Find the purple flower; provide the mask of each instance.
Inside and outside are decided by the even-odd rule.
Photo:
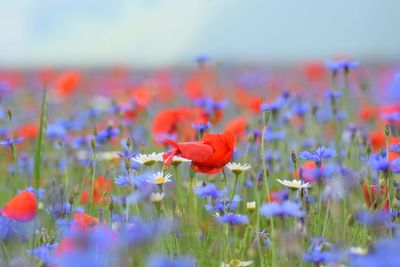
[[[376,267],[393,267],[400,266],[400,254],[398,253],[400,250],[400,236],[397,232],[394,237],[390,237],[376,241],[366,255],[361,255],[357,254],[350,257],[350,266]]]
[[[311,244],[309,248],[308,248],[303,257],[303,259],[307,262],[315,264],[325,264],[338,262],[341,258],[341,254],[339,252],[335,251],[333,246],[329,243],[325,241],[325,239],[320,237],[316,237],[311,240]],[[327,247],[330,250],[326,250]]]
[[[154,255],[151,255],[151,256],[148,261],[147,264],[148,267],[194,267],[196,266],[196,262],[194,258],[190,256],[170,257],[166,255],[158,254]]]
[[[63,123],[59,122],[58,122],[48,125],[46,132],[46,136],[49,138],[56,139],[63,139],[67,136],[68,132]]]
[[[327,98],[331,99],[329,100],[334,100],[338,99],[342,97],[342,93],[341,92],[333,91],[327,91],[329,92],[325,92],[327,93],[325,94]]]
[[[53,243],[55,244],[48,244],[33,248],[32,250],[28,250],[27,252],[32,254],[33,256],[37,258],[45,264],[51,265],[54,264],[54,260],[53,255],[52,255],[55,249],[58,245],[58,243]]]
[[[393,173],[399,174],[400,172],[400,158],[397,158],[390,163],[390,167]]]
[[[337,72],[341,70],[343,70],[347,71],[351,69],[353,69],[359,66],[359,62],[358,61],[342,60],[329,60],[325,62],[325,66],[333,72]]]
[[[316,150],[311,152],[307,151],[300,152],[298,156],[303,159],[308,160],[313,160],[316,164],[320,164],[322,159],[326,159],[338,156],[335,150],[330,148],[326,148],[322,146],[321,146],[316,149]]]
[[[248,217],[245,215],[230,213],[219,217],[217,217],[217,221],[221,224],[229,223],[231,225],[243,224],[247,224],[248,222]]]
[[[396,143],[398,144],[392,145],[391,144],[390,149],[393,151],[400,153],[400,143]]]
[[[370,226],[379,226],[388,222],[389,218],[389,214],[385,211],[384,210],[376,212],[370,212],[366,210],[361,210],[363,211],[358,212],[357,217],[358,221],[360,221],[360,223]]]
[[[197,124],[193,123],[192,124],[192,128],[199,132],[203,132],[208,129],[212,127],[210,120],[209,122],[208,120],[206,124],[201,123],[201,122]]]
[[[110,140],[114,137],[118,136],[120,132],[120,131],[118,128],[108,127],[102,131],[98,132],[96,139],[97,143],[101,144],[106,142],[106,141]]]
[[[383,154],[372,154],[368,160],[367,162],[370,167],[375,170],[379,172],[382,171],[386,171],[388,170],[390,166],[390,162],[388,161],[386,157],[386,153],[381,153]]]
[[[223,213],[228,207],[230,212],[234,211],[238,206],[241,200],[240,196],[239,195],[235,195],[232,200],[232,204],[230,204],[230,199],[228,198],[223,198],[217,199],[214,204],[215,205],[210,204],[206,204],[205,207],[207,211],[212,212],[219,212]]]
[[[204,185],[195,188],[195,194],[199,196],[200,197],[206,197],[208,196],[214,199],[216,199],[226,194],[227,190],[226,188],[222,189],[223,190],[218,190],[215,184],[211,183]]]
[[[281,203],[274,202],[266,204],[263,205],[260,209],[261,214],[265,217],[268,218],[277,216],[284,217],[291,217],[302,218],[304,215],[304,213],[301,209],[301,207],[300,203],[294,202],[288,200]]]
[[[3,146],[11,146],[11,145],[19,143],[23,141],[25,139],[22,137],[18,137],[20,138],[9,138],[5,140],[1,141],[0,140],[0,145]]]

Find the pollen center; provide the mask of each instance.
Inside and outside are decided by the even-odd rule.
[[[154,180],[156,184],[160,184],[165,183],[165,178],[163,177],[158,177],[154,179]]]

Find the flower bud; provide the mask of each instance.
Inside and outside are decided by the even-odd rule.
[[[264,122],[266,126],[268,125],[271,115],[271,111],[267,109],[268,110],[264,110],[263,112]]]
[[[295,164],[296,165],[298,160],[297,157],[296,153],[292,150],[291,153],[291,157],[293,164]]]
[[[387,124],[385,127],[385,128],[384,132],[386,137],[389,137],[391,133],[391,129],[389,125]]]
[[[246,207],[249,212],[253,212],[256,208],[256,202],[254,201],[250,202],[248,202],[246,203]]]

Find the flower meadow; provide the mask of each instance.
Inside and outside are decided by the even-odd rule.
[[[365,65],[355,60],[341,58],[289,68],[278,68],[258,66],[232,66],[215,63],[201,56],[192,67],[145,71],[121,68],[88,70],[41,69],[20,71],[4,70],[0,72],[0,192],[0,266],[90,267],[125,266],[176,267],[209,266],[400,266],[400,235],[399,230],[400,198],[400,74],[394,66]]]

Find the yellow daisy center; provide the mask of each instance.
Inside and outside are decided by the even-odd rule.
[[[165,183],[166,179],[163,177],[158,177],[154,179],[154,180],[156,184],[160,184]]]

